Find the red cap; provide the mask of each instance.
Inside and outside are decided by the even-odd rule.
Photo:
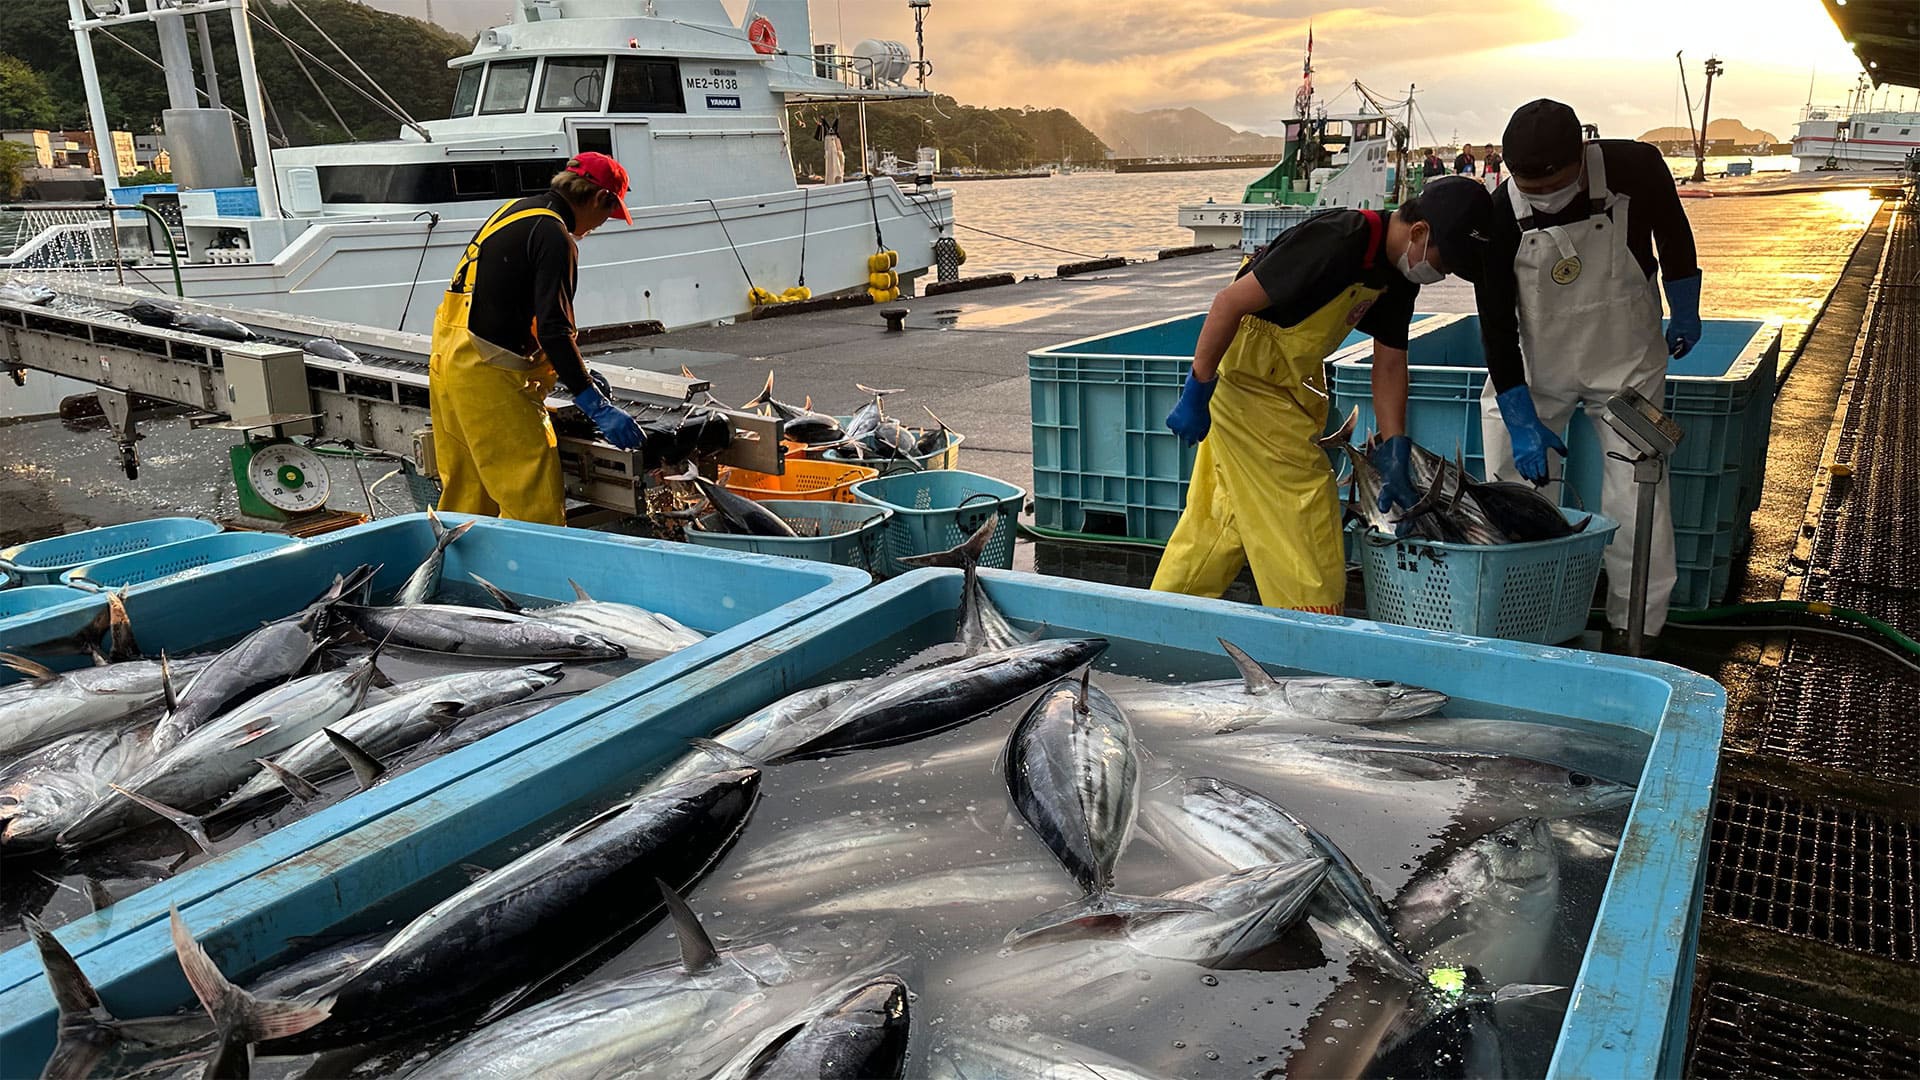
[[[566,171],[582,176],[616,196],[616,215],[628,224],[632,224],[632,218],[625,204],[625,199],[629,189],[629,179],[627,171],[613,158],[597,152],[584,152],[577,155],[569,165]]]

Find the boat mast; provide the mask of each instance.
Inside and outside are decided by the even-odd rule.
[[[1706,77],[1706,85],[1703,96],[1699,137],[1696,146],[1696,160],[1692,182],[1705,182],[1704,162],[1705,152],[1708,140],[1707,129],[1713,79],[1723,71],[1723,65],[1718,59],[1710,57],[1705,65]]]

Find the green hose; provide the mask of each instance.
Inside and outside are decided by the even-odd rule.
[[[1159,551],[1164,550],[1167,542],[1161,541],[1094,534],[1047,528],[1021,522],[1017,525],[1019,532],[1030,539],[1039,539],[1089,544],[1103,546],[1136,547]]]
[[[1906,652],[1920,656],[1920,643],[1888,623],[1861,612],[1820,602],[1787,601],[1781,600],[1729,605],[1694,611],[1671,611],[1667,621],[1678,624],[1712,623],[1745,616],[1767,613],[1785,613],[1817,615],[1854,623],[1866,627]]]

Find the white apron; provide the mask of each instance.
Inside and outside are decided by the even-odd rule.
[[[1522,236],[1515,260],[1520,342],[1528,385],[1541,423],[1563,434],[1577,407],[1583,408],[1605,458],[1599,510],[1622,525],[1604,553],[1609,586],[1607,617],[1613,628],[1627,627],[1634,537],[1640,527],[1653,529],[1645,631],[1652,636],[1663,629],[1677,573],[1668,481],[1661,482],[1652,522],[1636,521],[1638,501],[1632,465],[1613,456],[1634,457],[1636,452],[1603,421],[1606,399],[1630,386],[1656,405],[1664,405],[1668,357],[1656,284],[1628,247],[1629,197],[1608,191],[1601,146],[1588,143],[1585,162],[1592,216],[1566,226],[1535,227],[1533,208],[1513,184],[1507,186]],[[1491,378],[1481,394],[1482,427],[1487,466],[1493,479],[1520,480]],[[1547,454],[1550,476],[1560,476],[1558,455]],[[1557,483],[1548,494],[1559,498]]]

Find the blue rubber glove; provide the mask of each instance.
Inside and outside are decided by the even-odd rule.
[[[1515,462],[1522,476],[1537,485],[1543,484],[1549,479],[1547,452],[1550,448],[1564,457],[1568,451],[1559,436],[1543,425],[1539,419],[1528,387],[1522,383],[1498,394],[1496,400],[1509,434]]]
[[[1370,454],[1370,461],[1382,476],[1382,489],[1376,506],[1380,511],[1387,512],[1396,507],[1403,511],[1411,509],[1418,503],[1419,497],[1410,477],[1412,440],[1408,435],[1397,435],[1386,440]]]
[[[1703,275],[1697,273],[1689,277],[1680,279],[1663,278],[1663,285],[1670,312],[1665,337],[1672,358],[1684,357],[1701,339],[1700,299]]]
[[[1210,400],[1219,379],[1206,382],[1199,381],[1189,370],[1179,400],[1166,419],[1166,426],[1189,446],[1196,445],[1205,438],[1210,429]]]
[[[617,447],[629,450],[640,448],[642,437],[637,425],[630,415],[612,403],[593,385],[574,393],[573,401],[594,423],[604,438]]]
[[[612,390],[609,382],[604,375],[591,369],[587,369],[588,378],[603,397],[610,397]]]

